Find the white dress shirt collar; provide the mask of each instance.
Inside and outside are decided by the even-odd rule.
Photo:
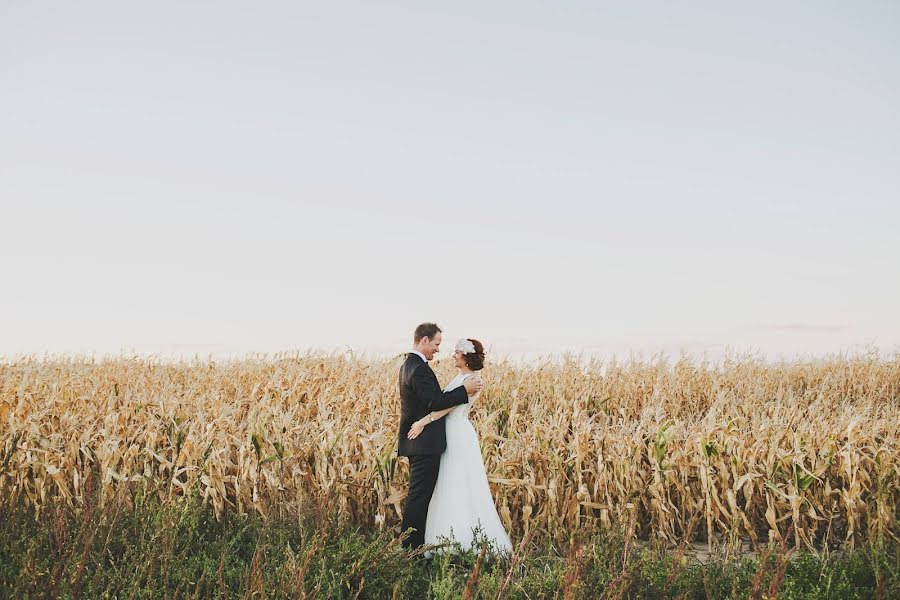
[[[428,361],[422,353],[416,350],[412,350],[411,353],[415,354],[422,358],[422,359],[426,364]]]

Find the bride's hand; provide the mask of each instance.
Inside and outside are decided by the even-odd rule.
[[[408,434],[408,439],[412,440],[417,438],[419,436],[426,426],[426,424],[421,420],[414,422]]]

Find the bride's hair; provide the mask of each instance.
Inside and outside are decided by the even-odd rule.
[[[463,357],[468,367],[474,371],[483,370],[485,357],[484,348],[481,342],[475,339],[467,338],[472,343],[475,348],[475,352],[471,353],[463,354]]]

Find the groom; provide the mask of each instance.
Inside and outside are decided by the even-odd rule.
[[[409,491],[403,513],[402,531],[413,528],[413,533],[402,542],[406,548],[416,548],[423,545],[428,508],[438,475],[441,455],[446,448],[446,440],[444,420],[440,419],[424,429],[416,439],[408,439],[407,434],[415,421],[432,413],[468,402],[468,396],[482,390],[483,384],[479,378],[467,378],[462,386],[448,392],[442,392],[438,380],[428,363],[439,350],[442,336],[440,327],[433,323],[423,323],[416,328],[414,334],[414,346],[401,367],[399,375],[399,385],[401,404],[398,456],[406,456],[409,460]]]

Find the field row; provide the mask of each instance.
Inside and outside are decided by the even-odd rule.
[[[529,365],[489,364],[484,372],[486,388],[472,414],[499,512],[515,541],[529,528],[548,538],[564,538],[572,529],[619,524],[634,518],[640,534],[677,542],[689,528],[697,539],[724,541],[779,539],[790,527],[794,543],[813,547],[880,536],[896,537],[900,489],[900,359],[856,358],[817,363],[766,364],[740,359],[717,367],[689,362],[608,364],[561,361]],[[174,502],[195,490],[219,516],[231,511],[270,514],[285,506],[328,497],[342,513],[360,522],[397,526],[406,484],[406,462],[395,457],[399,408],[396,377],[400,359],[380,360],[345,356],[289,355],[222,363],[202,362],[166,363],[151,359],[27,358],[0,364],[0,500],[30,505],[36,513],[55,498],[75,506],[82,501],[87,472],[98,473],[104,498],[126,500],[135,486],[153,485],[164,502]],[[453,377],[450,363],[435,366],[441,382]]]

